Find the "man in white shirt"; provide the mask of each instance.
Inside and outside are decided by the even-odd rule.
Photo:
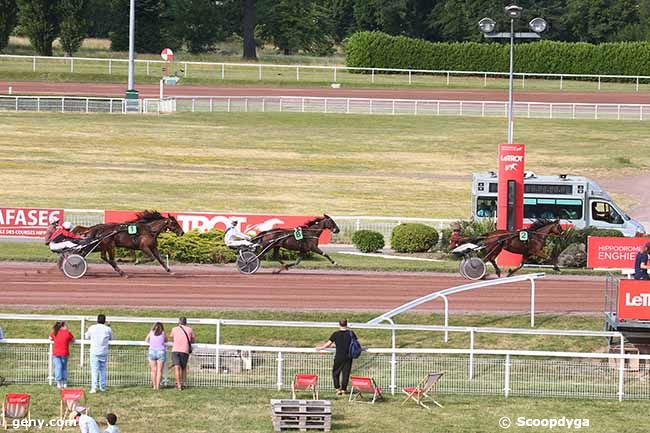
[[[99,427],[96,421],[91,417],[84,413],[76,412],[75,419],[80,429],[80,433],[100,433]]]
[[[90,326],[84,337],[90,340],[91,374],[91,388],[90,393],[95,393],[97,390],[97,384],[99,381],[99,391],[106,391],[106,370],[109,348],[109,341],[113,338],[111,328],[105,324],[106,320],[105,315],[99,314],[97,318],[97,324]]]
[[[253,244],[250,241],[251,237],[245,234],[238,230],[237,226],[238,224],[237,220],[233,220],[230,225],[226,230],[224,237],[224,242],[228,247],[232,247],[249,246]]]

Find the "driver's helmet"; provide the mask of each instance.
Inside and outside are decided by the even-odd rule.
[[[236,220],[232,220],[231,222],[231,226],[236,227],[238,223],[238,221]]]
[[[50,225],[51,224],[55,224],[59,222],[60,221],[60,217],[59,216],[55,214],[51,214],[49,218]]]
[[[65,230],[71,230],[72,228],[72,223],[68,221],[67,221],[63,223],[62,226]]]

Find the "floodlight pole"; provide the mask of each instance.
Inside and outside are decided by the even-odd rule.
[[[514,28],[514,18],[511,18],[510,23],[510,47],[509,70],[509,83],[508,106],[508,133],[507,135],[508,139],[507,143],[513,143],[514,128],[513,109],[513,97],[514,75],[514,41],[515,37]]]
[[[128,75],[128,79],[127,90],[134,90],[134,60],[135,52],[134,54],[135,24],[135,0],[130,0],[129,23],[129,52]]]

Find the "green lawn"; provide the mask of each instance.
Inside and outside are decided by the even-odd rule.
[[[522,432],[534,432],[549,431],[548,427],[544,428],[523,428],[515,426],[519,417],[531,419],[557,418],[578,419],[581,424],[589,423],[588,432],[607,433],[618,431],[629,433],[647,432],[647,428],[642,415],[639,419],[633,415],[645,413],[648,402],[626,402],[587,400],[570,400],[463,396],[459,395],[438,395],[437,399],[444,407],[427,411],[412,404],[400,406],[402,396],[387,396],[387,400],[373,405],[348,403],[344,398],[335,396],[331,393],[322,393],[322,398],[333,400],[332,431],[355,433],[480,433],[501,431],[498,424],[501,417],[510,417],[514,427],[503,431]],[[131,433],[171,432],[178,433],[223,433],[273,432],[270,411],[269,399],[288,398],[291,394],[286,392],[238,389],[191,389],[181,392],[170,389],[155,391],[143,387],[112,388],[103,394],[90,395],[88,401],[93,416],[106,426],[104,415],[109,412],[117,413],[120,431]],[[32,418],[48,421],[58,415],[58,394],[56,389],[45,385],[29,386],[12,385],[0,388],[1,392],[30,392],[33,397]],[[62,430],[51,429],[34,430],[54,433]],[[558,426],[556,431],[567,431]],[[70,427],[64,431],[75,431]]]
[[[149,116],[1,113],[0,162],[0,203],[11,206],[27,206],[110,209],[213,210],[264,213],[366,215],[465,218],[469,217],[471,172],[496,169],[496,144],[503,140],[504,124],[503,119],[323,115],[315,114],[190,114]],[[516,140],[527,144],[527,168],[540,174],[571,173],[597,177],[637,173],[650,166],[650,129],[641,122],[521,120],[516,125]],[[637,203],[634,197],[620,196],[615,199],[624,207]],[[628,149],[634,148],[637,156],[631,160]]]

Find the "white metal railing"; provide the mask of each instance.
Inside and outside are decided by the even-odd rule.
[[[508,101],[474,101],[352,98],[321,97],[277,96],[182,96],[163,99],[143,99],[143,112],[266,112],[355,114],[386,115],[506,117],[508,113]],[[639,121],[650,120],[650,104],[553,103],[543,102],[515,102],[513,108],[515,117],[524,118],[591,120],[632,120]]]
[[[0,95],[0,111],[12,111],[19,112],[23,111],[40,112],[79,113],[115,113],[140,112],[140,100],[128,101],[121,98],[76,97],[68,96],[4,96]]]
[[[609,354],[597,353],[476,349],[472,352],[466,349],[446,349],[370,348],[354,365],[353,374],[373,376],[380,386],[390,389],[393,394],[402,387],[415,385],[425,373],[432,371],[445,371],[445,380],[441,381],[438,392],[488,395],[584,398],[650,399],[650,390],[646,384],[650,355]],[[190,361],[189,385],[203,387],[246,387],[287,390],[296,373],[312,372],[322,377],[330,376],[331,358],[318,355],[314,348],[301,348],[234,345],[195,344]],[[51,341],[39,339],[8,339],[0,341],[0,374],[10,382],[28,384],[53,383],[53,367],[50,360],[52,348]],[[123,386],[146,385],[149,379],[149,373],[143,361],[146,357],[146,343],[138,341],[111,341],[108,365],[108,386]],[[71,366],[87,352],[82,341],[74,344],[69,371],[69,384],[74,385],[88,384],[90,377],[89,365],[80,363],[78,369]],[[334,391],[328,380],[324,380],[319,384],[322,389]],[[168,385],[167,368],[162,382]]]
[[[301,65],[215,62],[176,61],[169,66],[170,73],[186,78],[199,78],[220,81],[230,80],[269,81],[278,80],[285,81],[289,80],[311,82],[319,82],[380,84],[391,83],[414,85],[431,84],[449,86],[468,79],[479,80],[482,87],[488,87],[490,80],[508,78],[508,72],[412,69],[396,68],[374,68],[350,67],[343,65]],[[64,57],[9,55],[0,55],[0,62],[11,62],[20,70],[35,72],[43,70],[49,72],[106,74],[111,75],[127,75],[128,59],[110,58]],[[638,75],[561,74],[553,73],[535,73],[519,72],[514,74],[521,88],[525,88],[531,79],[555,81],[560,90],[565,89],[570,81],[592,81],[594,89],[601,90],[604,83],[612,82],[629,83],[630,87],[637,91],[650,80],[650,76]],[[135,59],[136,74],[150,76],[162,76],[165,62],[161,60]]]

